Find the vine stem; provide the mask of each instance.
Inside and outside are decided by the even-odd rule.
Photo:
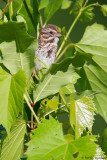
[[[65,42],[69,36],[72,30],[80,16],[82,12],[82,11],[81,9],[74,21],[69,29],[67,34],[66,34],[65,38],[60,47],[57,53],[56,52],[56,56],[57,58],[60,53],[65,43]]]
[[[31,105],[29,102],[29,101],[26,95],[24,95],[25,100],[28,105],[30,110],[31,110],[31,112],[35,118],[38,123],[40,123],[39,119],[38,118]]]
[[[29,94],[27,90],[26,93],[26,94],[31,104],[32,103],[33,103],[32,99],[31,99]],[[33,122],[33,113],[31,111],[31,122]],[[33,128],[33,123],[31,123],[31,127]]]
[[[6,9],[13,0],[10,0],[10,1],[8,0],[8,3],[6,5],[2,13],[1,13],[1,15],[0,15],[0,20],[2,17]],[[10,16],[10,13],[9,13],[9,16]],[[10,12],[10,11],[9,12]],[[12,12],[11,12],[12,13]],[[11,18],[10,18],[11,19]]]
[[[73,22],[71,26],[68,31],[68,32],[65,37],[65,38],[60,47],[57,53],[56,52],[56,57],[58,57],[62,49],[63,48],[66,41],[70,34],[76,23],[80,17],[83,11],[87,8],[93,6],[101,6],[97,3],[91,4],[87,6],[86,5],[88,2],[88,0],[86,0],[86,3],[85,1],[84,5],[80,10],[77,16]]]
[[[68,44],[66,47],[65,47],[61,53],[57,58],[55,62],[56,64],[58,62],[61,57],[62,57],[64,53],[67,49],[68,48],[70,47],[68,46],[74,46],[76,44],[73,43]]]
[[[69,112],[70,110],[70,109],[63,95],[61,91],[59,91],[59,94],[61,98],[68,110]]]

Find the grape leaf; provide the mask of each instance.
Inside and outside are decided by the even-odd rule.
[[[93,160],[97,160],[102,159],[102,160],[107,158],[104,154],[104,153],[101,148],[97,145],[96,152],[95,156],[94,156]]]
[[[107,31],[106,31],[104,26],[95,23],[91,26],[89,26],[87,27],[82,39],[78,43],[75,48],[78,52],[78,55],[80,52],[80,57],[82,52],[85,56],[91,55],[91,57],[85,60],[89,63],[86,63],[83,68],[85,74],[90,86],[93,91],[96,91],[100,93],[98,94],[96,94],[94,99],[96,108],[97,108],[96,112],[99,113],[107,122],[107,110],[106,106],[107,102],[107,65]],[[83,77],[82,77],[83,79],[85,78]]]
[[[35,41],[35,39],[27,34],[26,31],[25,24],[21,22],[21,23],[14,22],[2,23],[1,21],[0,26],[0,41],[2,42],[0,45],[0,49],[2,53],[3,59],[2,58],[2,62],[8,69],[13,75],[21,69],[25,70],[26,75],[28,80],[30,79],[32,72],[35,66],[34,61],[34,55],[37,45],[37,41]]]
[[[30,160],[35,160],[35,156],[36,158],[36,160],[46,160],[50,159],[61,160],[61,159],[68,160],[73,160],[76,152],[77,154],[78,152],[76,159],[78,160],[82,160],[82,157],[88,156],[89,158],[90,156],[92,157],[95,155],[96,151],[96,144],[93,142],[97,140],[96,139],[95,136],[92,135],[79,138],[79,139],[72,141],[74,140],[67,141],[64,137],[61,124],[59,122],[52,118],[49,119],[51,120],[46,120],[46,119],[40,124],[39,124],[38,128],[34,130],[34,134],[31,141],[27,143],[28,148],[26,153],[25,154],[25,158],[27,155],[27,159]]]
[[[84,10],[81,15],[79,19],[80,21],[87,22],[92,20],[94,16],[94,15],[93,11],[94,7],[90,7],[85,9]]]
[[[63,0],[51,0],[50,2],[49,0],[48,6],[45,8],[44,13],[46,19],[46,23],[45,21],[46,24],[53,15],[59,8],[60,7]]]
[[[60,63],[58,64],[53,64],[49,70],[40,81],[37,87],[38,88],[35,88],[34,92],[34,96],[35,102],[39,101],[39,100],[44,98],[52,94],[58,93],[59,91],[63,86],[69,84],[67,83],[72,83],[74,84],[75,82],[79,77],[77,73],[75,73],[75,70],[71,64],[70,66],[71,60],[69,57],[68,59],[66,59]]]
[[[0,122],[5,128],[8,134],[9,134],[9,131],[13,123],[17,116],[18,116],[19,112],[22,112],[23,108],[23,95],[25,91],[26,83],[26,78],[24,73],[25,72],[21,70],[17,73],[13,75],[10,74],[5,71],[0,67]]]
[[[17,118],[14,124],[11,129],[10,133],[10,137],[8,139],[8,135],[4,140],[5,141],[2,141],[1,159],[2,160],[17,160],[22,156],[24,149],[24,137],[26,129],[26,125],[24,120],[23,120],[21,116],[18,118]]]
[[[72,10],[71,8],[70,15],[72,13],[76,16],[81,8],[82,8],[82,6],[84,2],[84,0],[74,0],[72,6]]]
[[[71,95],[70,106],[70,121],[73,128],[75,128],[75,137],[76,139],[81,136],[81,135],[86,128],[86,126],[89,130],[90,131],[91,131],[93,123],[94,117],[95,112],[94,114],[95,109],[94,105],[91,99],[87,97],[85,97],[85,96],[80,99],[76,101],[75,102],[73,98]]]
[[[75,92],[75,89],[74,84],[70,83],[68,84],[62,88],[61,87],[61,91],[65,94],[72,94],[70,93]]]

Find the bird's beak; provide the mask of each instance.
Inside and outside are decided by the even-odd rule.
[[[63,36],[59,31],[56,35],[56,37],[60,37]]]

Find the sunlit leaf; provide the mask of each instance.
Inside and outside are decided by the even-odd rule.
[[[85,96],[80,99],[81,100],[74,101],[73,97],[71,95],[70,108],[70,121],[72,126],[75,130],[75,136],[76,138],[80,137],[83,132],[83,129],[84,131],[87,127],[89,130],[90,131],[91,131],[93,124],[94,116],[95,112],[94,114],[95,109],[94,105],[91,99],[87,97],[85,97]]]
[[[101,5],[101,10],[103,14],[103,15],[107,17],[107,5]]]
[[[49,3],[47,7],[45,9],[44,13],[46,20],[46,24],[53,15],[59,8],[60,7],[63,0],[52,0],[50,1],[49,2]]]
[[[102,160],[107,158],[105,154],[104,156],[104,153],[101,148],[97,145],[96,152],[95,156],[94,156],[93,160],[97,160],[102,159]]]
[[[75,89],[74,84],[70,83],[68,85],[63,87],[61,90],[64,94],[72,94],[70,93],[75,92]]]
[[[5,127],[8,134],[11,127],[19,113],[20,112],[22,112],[23,108],[23,95],[25,91],[26,83],[26,78],[24,72],[21,70],[17,73],[14,75],[9,74],[0,67],[0,123]]]
[[[21,22],[21,23],[14,22],[4,23],[1,22],[0,25],[0,41],[2,42],[0,45],[0,49],[2,53],[3,59],[2,58],[2,62],[8,69],[13,75],[21,69],[25,70],[26,75],[28,79],[30,78],[33,70],[35,66],[34,62],[34,58],[35,50],[37,46],[37,41],[34,40],[36,39],[32,37],[27,34],[26,31],[25,24]]]
[[[50,159],[61,160],[61,159],[68,160],[74,160],[75,154],[76,152],[77,154],[76,160],[82,160],[82,156],[83,157],[89,156],[94,157],[96,150],[96,144],[93,142],[97,140],[96,139],[95,136],[91,135],[92,136],[86,136],[78,139],[74,141],[70,139],[65,139],[62,131],[62,127],[60,123],[52,118],[49,120],[44,119],[43,123],[39,124],[38,128],[34,130],[34,134],[31,141],[26,145],[28,145],[28,149],[26,153],[25,154],[25,158],[27,155],[27,159],[30,160],[35,160],[35,156],[36,158],[36,160],[46,160]]]
[[[87,56],[89,58],[85,60],[89,62],[85,64],[83,68],[86,76],[85,78],[88,80],[90,87],[93,91],[96,91],[100,93],[98,94],[96,94],[95,97],[95,105],[97,109],[96,112],[99,113],[107,122],[107,106],[106,108],[107,100],[107,62],[107,31],[106,31],[104,26],[95,23],[95,24],[92,25],[87,27],[82,39],[81,40],[76,46],[76,50],[77,50],[79,55],[79,52],[81,57],[81,53],[84,54],[84,60]],[[81,78],[84,79],[84,77]],[[81,86],[82,87],[84,84]],[[90,55],[92,56],[89,56]]]
[[[71,61],[71,59],[69,58],[67,59],[66,59],[60,63],[58,64],[53,64],[49,70],[40,81],[37,87],[36,89],[35,87],[34,93],[34,97],[36,103],[37,101],[46,97],[53,94],[58,93],[61,88],[69,83],[75,83],[75,82],[79,77],[72,65],[70,65]]]
[[[72,3],[72,1],[67,0],[63,0],[61,7],[61,9],[65,9],[69,8]]]
[[[7,136],[2,143],[1,158],[1,160],[17,160],[23,155],[24,149],[24,137],[26,129],[26,125],[24,119],[23,121],[22,117],[18,117],[20,118],[17,118],[14,124],[11,129],[10,133],[10,137],[8,138]]]

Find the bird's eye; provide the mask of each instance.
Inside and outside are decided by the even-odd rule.
[[[53,34],[52,30],[51,32],[50,30],[50,34]]]

